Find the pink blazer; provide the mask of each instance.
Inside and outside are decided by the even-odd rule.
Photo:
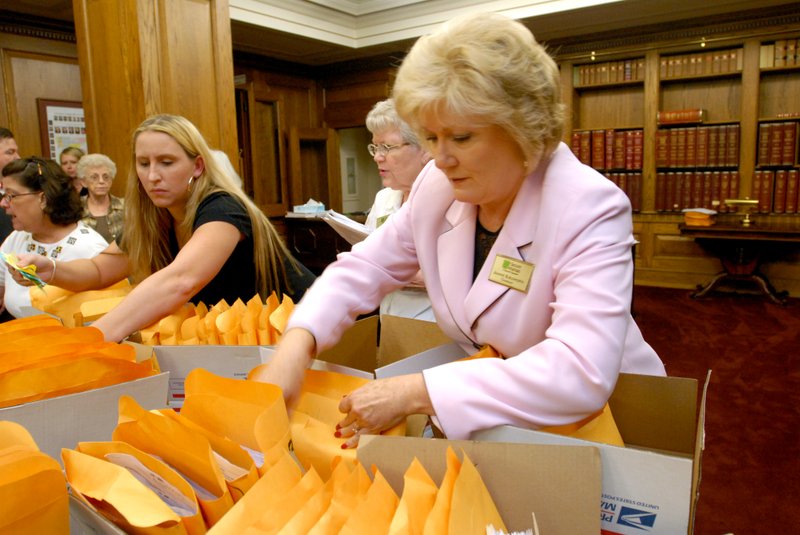
[[[439,327],[470,353],[488,343],[506,357],[448,364],[425,370],[424,377],[440,426],[450,439],[467,439],[473,431],[506,424],[529,428],[572,423],[601,408],[613,391],[619,372],[666,375],[662,362],[644,339],[629,312],[632,287],[632,224],[630,204],[624,193],[599,173],[580,163],[562,142],[550,158],[526,178],[480,274],[472,281],[477,206],[456,201],[445,175],[431,162],[419,175],[407,204],[366,240],[338,258],[314,284],[295,311],[288,327],[304,327],[314,334],[320,351],[334,344],[359,314],[376,309],[383,295],[406,284],[421,268]],[[529,262],[535,266],[527,293],[489,281],[489,268],[498,254]]]

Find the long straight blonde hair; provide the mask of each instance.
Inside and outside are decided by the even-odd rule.
[[[263,299],[274,291],[280,296],[282,288],[289,288],[283,259],[288,258],[290,267],[299,271],[298,265],[286,248],[277,232],[266,216],[242,190],[236,178],[219,165],[203,136],[192,122],[181,116],[165,114],[150,116],[137,128],[132,137],[131,165],[126,193],[125,218],[125,229],[120,246],[129,256],[133,280],[139,282],[148,276],[170,264],[173,259],[169,246],[173,220],[167,209],[155,206],[140,183],[136,170],[135,142],[142,132],[159,132],[167,134],[177,142],[190,159],[201,156],[205,165],[202,173],[194,179],[186,206],[186,216],[177,231],[191,236],[198,205],[207,197],[216,192],[224,192],[236,199],[246,210],[251,221],[254,246],[254,265],[257,288]]]

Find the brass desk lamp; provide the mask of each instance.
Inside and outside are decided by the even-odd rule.
[[[742,226],[748,227],[755,222],[750,218],[751,211],[755,209],[758,205],[759,201],[745,198],[746,199],[724,199],[724,205],[731,206],[742,207],[744,211],[744,216],[741,221]]]

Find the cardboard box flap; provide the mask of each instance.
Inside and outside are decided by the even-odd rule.
[[[375,367],[378,343],[378,326],[379,320],[378,316],[369,316],[358,321],[346,331],[338,343],[334,346],[320,353],[316,359],[369,372],[373,372]]]
[[[185,346],[155,346],[154,350],[161,369],[171,372],[171,380],[184,379],[194,369],[199,367],[221,376],[245,379],[249,371],[261,363],[261,358],[258,346],[226,346],[189,345]]]
[[[121,344],[129,345],[133,347],[135,351],[136,358],[136,362],[140,363],[146,361],[154,356],[154,350],[153,346],[144,345],[136,342],[125,341]],[[158,366],[157,357],[154,361],[155,368],[160,371],[160,367]]]
[[[375,376],[378,379],[416,373],[426,369],[458,360],[467,356],[459,345],[454,342],[445,345],[426,350],[418,354],[399,361],[396,361],[376,369]]]
[[[699,487],[701,478],[702,466],[702,456],[705,444],[705,428],[704,430],[706,408],[707,392],[711,377],[711,370],[708,370],[703,388],[697,425],[696,438],[693,468],[693,476],[691,493],[690,530],[693,534],[696,514],[696,506],[699,499]]]
[[[649,376],[622,373],[619,378],[609,402],[613,415],[625,443],[639,447],[678,452],[688,455],[694,455],[697,424],[697,380],[688,378]]]
[[[375,368],[381,367],[417,354],[428,349],[447,344],[453,341],[443,333],[436,323],[388,315],[383,315],[380,319],[381,324],[380,341],[377,359],[374,364]]]
[[[72,494],[70,494],[69,499],[70,521],[70,535],[125,535],[124,531],[103,516],[91,506]]]
[[[110,440],[118,419],[118,400],[121,395],[127,395],[132,397],[147,410],[162,408],[166,405],[169,373],[160,374],[90,390],[31,402],[15,406],[0,409],[0,420],[14,421],[26,427],[33,437],[41,451],[61,462],[61,448],[73,448],[81,441],[101,441]]]
[[[368,435],[362,437],[357,452],[358,459],[365,466],[377,466],[398,494],[402,492],[403,476],[414,457],[419,459],[438,486],[441,482],[446,468],[446,448],[451,445],[461,459],[464,450],[476,466],[500,513],[509,530],[522,531],[532,528],[532,513],[534,513],[541,533],[551,535],[569,535],[600,532],[600,520],[597,509],[601,493],[600,457],[597,448],[589,446],[556,447],[543,445],[441,440],[420,438]]]

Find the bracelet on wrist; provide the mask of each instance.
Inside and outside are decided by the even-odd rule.
[[[53,257],[48,257],[52,264],[52,272],[50,277],[48,281],[48,284],[52,284],[54,280],[56,272],[57,266],[56,261]]]

